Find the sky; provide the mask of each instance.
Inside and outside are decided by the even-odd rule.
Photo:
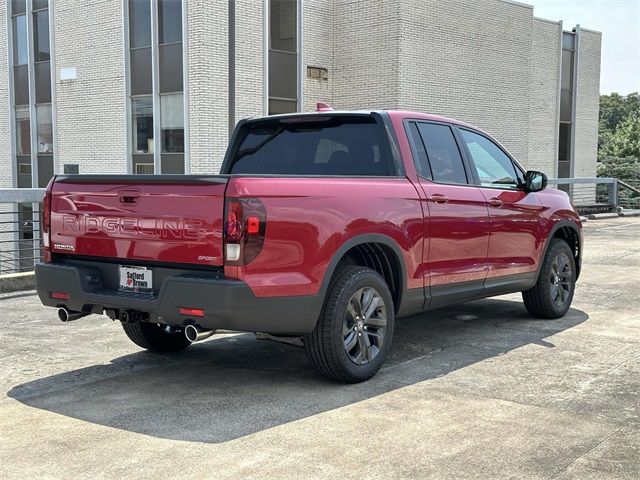
[[[602,95],[617,92],[624,95],[640,91],[640,0],[522,0],[523,2],[534,6],[534,16],[554,20],[562,20],[564,30],[570,30],[577,24],[584,28],[602,32],[602,53],[600,91]]]

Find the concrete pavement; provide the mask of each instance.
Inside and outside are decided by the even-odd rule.
[[[398,321],[392,356],[375,378],[363,384],[346,386],[331,383],[315,374],[298,348],[255,339],[249,334],[225,335],[193,346],[178,355],[156,355],[141,351],[126,338],[118,323],[96,316],[63,325],[56,319],[55,310],[42,307],[32,292],[0,296],[0,468],[0,478],[341,478],[473,478],[640,479],[640,276],[640,218],[620,218],[586,223],[585,262],[571,311],[557,322],[529,319],[518,294],[474,302]]]

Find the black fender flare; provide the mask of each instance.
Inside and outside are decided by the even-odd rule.
[[[398,309],[405,295],[407,287],[406,288],[407,281],[406,268],[401,250],[397,243],[391,237],[381,234],[362,234],[351,238],[342,244],[333,255],[326,269],[321,286],[320,291],[321,298],[325,298],[330,285],[331,280],[339,263],[347,252],[356,246],[369,243],[378,243],[390,248],[394,253],[400,267],[400,278],[399,305],[396,306]]]
[[[558,230],[568,227],[574,231],[579,241],[578,257],[576,267],[576,281],[580,274],[581,266],[583,243],[583,239],[577,226],[575,221],[564,219],[556,222],[548,233],[541,255],[539,265],[536,274],[534,285],[537,283],[542,267],[542,262],[551,242]]]

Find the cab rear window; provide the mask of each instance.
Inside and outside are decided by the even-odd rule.
[[[247,124],[241,135],[241,141],[234,154],[229,173],[234,174],[320,175],[337,176],[387,176],[396,174],[384,128],[371,117],[359,116],[355,117],[313,117],[306,119],[288,117]]]

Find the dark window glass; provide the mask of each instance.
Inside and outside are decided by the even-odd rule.
[[[34,42],[34,61],[37,62],[50,60],[49,29],[49,14],[47,9],[33,14]]]
[[[152,66],[151,47],[133,50],[131,50],[130,68],[131,72],[131,95],[152,94]]]
[[[285,123],[275,122],[263,123],[249,127],[234,158],[230,173],[263,174],[379,176],[393,175],[395,171],[391,164],[388,143],[385,139],[384,132],[371,118],[337,118],[333,117],[324,121]]]
[[[563,34],[562,48],[566,50],[575,50],[575,36],[573,33],[565,32]]]
[[[18,211],[19,235],[19,240],[33,240],[34,222],[33,208],[31,204],[18,204]],[[32,256],[32,252],[28,251],[21,251],[19,256],[27,258]],[[33,246],[28,244],[31,242],[24,244],[20,243],[20,249],[29,249]],[[26,265],[21,262],[21,266]]]
[[[48,8],[48,0],[32,0],[32,9],[35,10],[45,9]]]
[[[52,113],[52,108],[50,104],[48,105],[37,105],[36,108],[37,132],[37,151],[39,154],[44,153],[53,153]]]
[[[296,0],[270,0],[270,49],[288,52],[296,52],[297,48],[296,35],[297,24],[296,13]]]
[[[574,53],[570,51],[562,50],[562,60],[561,83],[561,88],[566,90],[567,89],[573,89],[573,65]]]
[[[571,90],[561,90],[560,118],[560,121],[567,122],[572,122],[572,114],[573,102],[572,104],[573,96]]]
[[[51,103],[51,82],[50,61],[35,63],[35,81],[36,99],[36,103]]]
[[[485,137],[470,131],[462,129],[461,131],[463,139],[471,156],[475,168],[480,180],[482,186],[494,186],[502,188],[518,188],[520,184],[519,177],[512,161],[497,145]]]
[[[561,123],[559,130],[559,148],[558,157],[560,161],[570,161],[571,130],[571,124],[567,123]]]
[[[467,184],[468,182],[462,159],[454,137],[450,127],[443,125],[423,123],[418,123],[418,129],[427,152],[430,168],[434,181],[438,182],[456,184]]]
[[[28,61],[28,42],[26,26],[26,15],[20,15],[12,19],[13,25],[13,61],[14,65],[26,65]]]
[[[131,99],[132,105],[132,123],[133,135],[132,150],[134,154],[147,153],[153,153],[153,102],[151,96],[137,97]],[[153,159],[150,161],[153,163]]]
[[[22,65],[14,67],[14,97],[15,105],[25,105],[29,104],[28,73],[28,69],[27,65]]]
[[[272,115],[288,113],[292,113],[297,111],[297,100],[291,100],[269,99],[269,115]]]
[[[158,5],[158,30],[159,44],[178,42],[182,41],[182,9],[181,0],[159,0]]]
[[[30,116],[29,107],[16,107],[15,111],[16,121],[16,149],[17,155],[30,155],[31,151],[30,130]]]
[[[53,176],[54,172],[53,163],[53,155],[38,155],[37,159],[38,163],[38,188],[45,188]]]
[[[26,12],[26,0],[12,0],[11,4],[12,6],[12,15],[14,15],[21,14]]]
[[[17,184],[18,188],[31,188],[32,184],[31,171],[31,160],[30,156],[17,156]]]
[[[570,176],[570,161],[559,161],[558,164],[558,177],[561,178],[569,178]]]
[[[170,95],[164,95],[160,97],[161,125],[161,143],[162,153],[180,153],[184,152],[184,117],[183,94],[174,94]]]
[[[433,179],[429,169],[427,153],[423,142],[418,130],[416,123],[412,122],[409,125],[409,129],[412,143],[416,156],[415,163],[418,174],[423,177],[429,179]]]
[[[151,23],[150,0],[129,0],[129,36],[130,48],[147,47],[151,45]]]
[[[136,154],[132,155],[133,167],[133,173],[138,174],[154,174],[154,160],[153,155],[143,155]]]
[[[184,154],[180,153],[163,153],[161,156],[161,174],[184,174]]]
[[[176,44],[164,45],[159,46],[159,83],[160,93],[178,92],[183,90],[183,80],[182,43],[174,43]]]
[[[293,54],[274,51],[269,51],[269,96],[287,99],[297,99],[297,55]]]

